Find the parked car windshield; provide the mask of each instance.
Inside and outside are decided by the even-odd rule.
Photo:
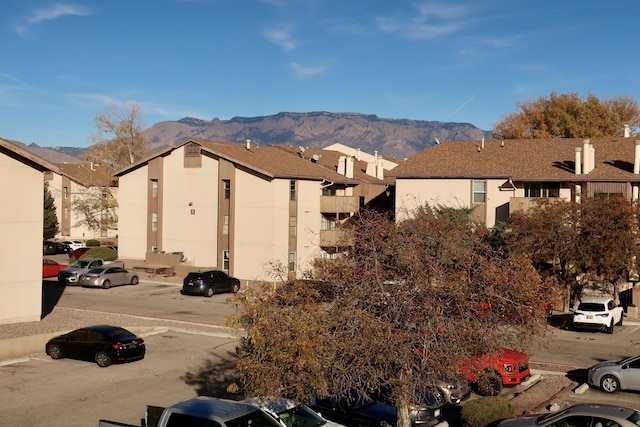
[[[71,267],[75,267],[82,268],[86,267],[90,262],[91,261],[83,260],[77,260],[71,264]]]
[[[226,427],[281,427],[281,425],[274,419],[263,411],[257,410],[256,411],[241,417],[231,420],[225,421]]]
[[[279,412],[278,415],[283,422],[289,427],[317,427],[326,424],[326,421],[315,412],[304,405],[298,405],[298,406]]]
[[[606,311],[605,306],[605,305],[601,303],[596,303],[584,302],[579,304],[578,309],[579,310],[584,311],[595,312]]]

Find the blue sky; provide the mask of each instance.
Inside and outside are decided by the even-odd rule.
[[[620,95],[640,97],[640,57],[638,51],[640,3],[634,0],[528,1],[500,0],[467,1],[379,0],[98,0],[88,1],[0,0],[0,137],[43,146],[88,146],[96,115],[105,112],[110,105],[140,104],[146,126],[190,116],[203,119],[264,116],[283,112],[331,111],[375,114],[380,117],[469,123],[488,131],[502,116],[516,111],[516,103],[555,93],[594,94],[603,100]]]

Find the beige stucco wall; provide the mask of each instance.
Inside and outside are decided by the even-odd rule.
[[[320,257],[321,251],[319,245],[319,241],[321,222],[320,203],[321,192],[320,183],[316,181],[298,181],[298,205],[297,216],[298,220],[297,225],[297,271],[298,277],[306,271],[311,271],[315,259]]]
[[[427,204],[431,206],[443,205],[459,208],[471,208],[473,179],[398,179],[396,183],[396,213],[398,220],[406,219],[409,214],[417,207]],[[505,179],[486,179],[486,212],[484,218],[485,224],[489,227],[495,226],[496,220],[496,209],[509,203],[510,198],[516,196],[516,191],[512,190],[506,191],[498,188],[505,183]]]
[[[398,220],[406,219],[409,214],[419,206],[423,206],[428,203],[430,206],[443,205],[462,208],[469,207],[471,194],[470,187],[470,180],[450,179],[397,179],[396,184],[396,216]]]
[[[235,275],[243,279],[256,280],[269,279],[265,274],[265,263],[275,260],[281,260],[286,263],[288,259],[289,196],[289,180],[269,180],[237,169],[236,173],[234,246],[232,250],[232,259]]]
[[[118,254],[120,259],[137,259],[141,260],[145,259],[147,239],[147,195],[148,173],[147,167],[140,167],[124,175],[119,178],[119,189],[118,200],[119,204],[118,247]]]
[[[5,155],[0,153],[0,195],[2,202],[0,209],[0,233],[5,241],[11,244],[0,245],[0,257],[3,261],[4,268],[0,268],[0,324],[40,320],[42,300],[42,249],[43,213],[43,173]],[[15,186],[19,183],[19,189]]]
[[[206,156],[202,156],[202,168],[184,168],[184,147],[180,147],[164,158],[162,189],[163,194],[162,243],[161,248],[166,252],[183,252],[189,264],[199,266],[217,267],[217,261],[218,183],[218,161]]]

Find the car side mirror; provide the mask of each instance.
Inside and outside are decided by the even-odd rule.
[[[621,369],[628,369],[629,367],[629,365],[627,364],[623,365],[622,364]]]

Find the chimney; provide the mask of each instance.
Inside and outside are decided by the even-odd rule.
[[[575,174],[580,176],[581,172],[581,156],[582,148],[580,147],[575,147]]]
[[[355,158],[352,156],[347,156],[345,159],[345,174],[344,174],[346,178],[353,178],[354,176],[354,170]]]
[[[629,138],[630,136],[630,126],[627,124],[625,124],[624,127],[624,132],[623,134],[624,138]]]
[[[583,173],[586,174],[590,173],[594,169],[595,165],[595,150],[589,139],[583,139]]]
[[[481,148],[484,149],[485,147],[485,140],[486,139],[482,138],[481,143]]]
[[[338,161],[337,172],[339,174],[345,176],[346,172],[346,156],[340,156]]]
[[[251,139],[246,139],[246,149],[249,150],[251,149]]]
[[[633,173],[636,174],[640,174],[640,140],[636,140],[635,143],[634,164],[634,168]]]

